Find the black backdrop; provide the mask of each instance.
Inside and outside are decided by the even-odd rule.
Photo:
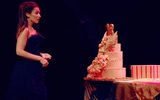
[[[160,40],[159,38],[160,34],[159,27],[160,17],[158,13],[160,8],[158,1],[154,0],[150,1],[144,0],[91,0],[59,0],[55,1],[49,0],[34,0],[39,3],[41,10],[42,19],[40,23],[40,30],[43,35],[47,38],[46,45],[46,51],[52,54],[53,58],[48,69],[47,79],[49,91],[49,100],[83,100],[83,91],[84,93],[83,79],[86,75],[86,69],[96,55],[97,53],[98,47],[97,47],[105,31],[104,26],[107,23],[111,23],[115,24],[115,30],[117,30],[119,34],[119,41],[122,45],[122,49],[124,57],[124,66],[127,70],[127,76],[130,76],[130,65],[135,64],[160,64],[160,48],[159,44]],[[7,85],[10,73],[12,70],[15,59],[15,37],[17,21],[17,16],[18,6],[21,2],[26,0],[7,0],[0,3],[0,18],[1,22],[0,33],[1,33],[0,46],[1,59],[0,64],[0,100],[3,99],[3,95]]]

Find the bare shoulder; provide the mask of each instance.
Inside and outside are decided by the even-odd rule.
[[[30,29],[26,28],[21,32],[21,34],[25,34],[28,35],[29,34],[29,30]]]
[[[20,37],[28,37],[29,35],[29,30],[30,29],[26,28],[20,33]]]

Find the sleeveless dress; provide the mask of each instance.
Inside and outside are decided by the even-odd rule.
[[[45,82],[45,71],[42,66],[40,62],[39,61],[35,61],[27,59],[21,57],[17,57],[17,60],[13,69],[13,71],[11,74],[11,81],[10,79],[8,90],[6,96],[6,100],[47,100],[47,90]],[[39,34],[38,34],[30,37],[27,42],[25,50],[29,52],[34,54],[39,55],[39,54],[41,50],[41,43],[43,42],[44,38]]]

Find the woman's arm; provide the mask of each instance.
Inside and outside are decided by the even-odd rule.
[[[40,55],[44,58],[48,60],[51,60],[52,56],[51,55],[47,53],[42,53],[41,51]]]
[[[16,46],[16,54],[19,56],[33,60],[40,61],[41,57],[37,55],[32,54],[24,50],[27,43],[28,38],[29,34],[28,28],[25,28],[23,32],[22,30],[22,33],[18,36]]]
[[[25,50],[25,46],[26,46],[29,34],[29,32],[28,28],[25,28],[23,32],[22,30],[22,33],[18,36],[16,46],[16,54],[19,56],[29,59],[37,61],[41,61],[40,62],[43,66],[48,65],[48,61],[42,57],[38,55],[33,54],[26,51]]]

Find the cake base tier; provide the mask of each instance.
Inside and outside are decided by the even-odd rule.
[[[116,69],[108,68],[110,69],[106,69],[102,74],[102,79],[112,79],[121,78],[125,78],[126,76],[126,68],[120,68]]]

